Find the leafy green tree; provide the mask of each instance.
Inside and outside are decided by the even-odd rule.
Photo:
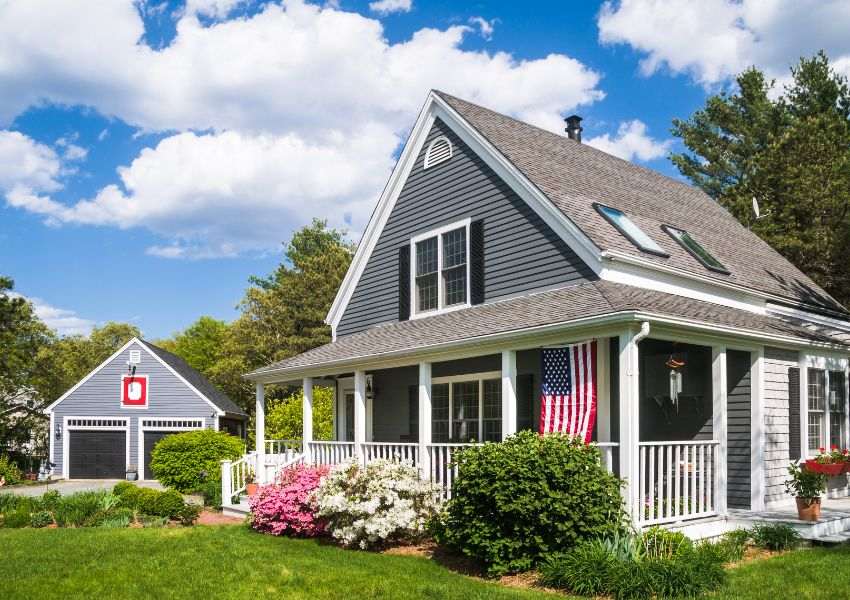
[[[213,371],[215,364],[224,358],[224,346],[229,335],[227,323],[208,316],[202,316],[194,323],[170,339],[159,342],[162,347],[184,359],[189,365],[208,376]]]
[[[713,96],[687,120],[674,120],[673,133],[682,139],[688,151],[670,156],[681,173],[719,202],[741,221],[846,306],[850,303],[850,228],[850,92],[846,78],[831,69],[827,56],[821,52],[809,59],[803,59],[791,70],[792,80],[781,93],[776,93],[775,84],[754,67],[738,75],[736,92]],[[751,206],[755,196],[765,217],[756,220]]]
[[[303,431],[303,417],[302,412],[303,390],[299,388],[291,394],[273,404],[266,412],[265,429],[267,439],[298,439],[302,437]],[[313,405],[313,438],[319,440],[331,440],[333,436],[332,425],[334,420],[332,415],[334,394],[333,388],[315,386],[314,390]]]

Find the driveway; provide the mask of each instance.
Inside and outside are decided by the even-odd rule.
[[[10,493],[27,496],[40,496],[49,489],[54,490],[58,490],[63,496],[77,492],[84,491],[93,491],[111,489],[117,483],[123,480],[115,479],[108,479],[86,480],[78,479],[76,480],[60,480],[46,484],[30,485],[26,486],[0,487],[0,493]],[[141,487],[147,487],[160,490],[165,489],[158,481],[136,481],[135,484]]]

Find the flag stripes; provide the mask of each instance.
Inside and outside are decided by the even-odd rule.
[[[539,428],[540,433],[560,433],[579,437],[586,443],[590,443],[596,418],[597,402],[596,371],[596,341],[589,341],[560,348],[547,348],[542,350],[542,369],[541,406]]]

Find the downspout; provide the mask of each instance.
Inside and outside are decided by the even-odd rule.
[[[650,325],[648,321],[642,322],[640,331],[637,333],[633,339],[633,342],[636,344],[648,336],[650,332]]]

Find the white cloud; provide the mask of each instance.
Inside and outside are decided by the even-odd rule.
[[[412,8],[412,0],[379,0],[369,3],[369,9],[383,15],[399,12],[409,12]]]
[[[71,310],[54,307],[41,299],[33,297],[27,297],[15,292],[10,292],[9,295],[13,297],[25,298],[30,302],[37,317],[48,327],[52,329],[62,336],[69,335],[88,335],[96,323],[92,320],[82,318],[77,315],[75,311]]]
[[[7,203],[45,216],[51,224],[76,223],[121,227],[145,227],[165,238],[165,243],[148,249],[153,255],[173,257],[227,255],[253,249],[274,248],[295,228],[316,215],[361,231],[392,165],[394,153],[405,137],[429,89],[436,87],[559,132],[562,128],[560,113],[601,100],[600,75],[571,57],[555,53],[535,60],[518,60],[509,54],[464,50],[464,37],[473,30],[467,26],[419,30],[405,42],[389,43],[379,20],[295,0],[266,6],[256,15],[202,25],[196,13],[220,15],[236,5],[232,2],[195,2],[178,18],[176,38],[159,51],[143,45],[144,25],[131,0],[92,4],[84,1],[0,3],[0,122],[39,102],[85,105],[147,131],[174,132],[155,147],[144,150],[131,164],[118,170],[119,183],[102,188],[94,197],[71,204],[57,202],[43,185],[7,189]]]
[[[58,190],[61,186],[58,180],[62,168],[61,161],[54,150],[43,144],[38,143],[20,132],[4,130],[0,130],[0,192],[8,192],[14,189],[23,189],[32,191],[49,192]]]
[[[481,35],[485,40],[490,41],[493,35],[495,26],[498,20],[496,19],[488,20],[480,16],[474,16],[469,19],[470,24],[477,26]]]
[[[648,161],[664,157],[668,152],[673,140],[655,140],[647,134],[647,126],[638,119],[621,123],[614,138],[606,134],[585,140],[587,144],[608,153],[630,161],[637,159],[641,161]]]
[[[795,64],[801,56],[810,56],[822,48],[834,59],[847,59],[850,55],[850,3],[845,0],[702,0],[695,2],[688,0],[621,0],[604,4],[598,18],[600,41],[611,44],[627,44],[643,55],[641,71],[648,75],[665,68],[674,73],[687,73],[698,83],[708,86],[723,82],[753,64],[766,71],[771,77],[786,79],[790,65]]]

